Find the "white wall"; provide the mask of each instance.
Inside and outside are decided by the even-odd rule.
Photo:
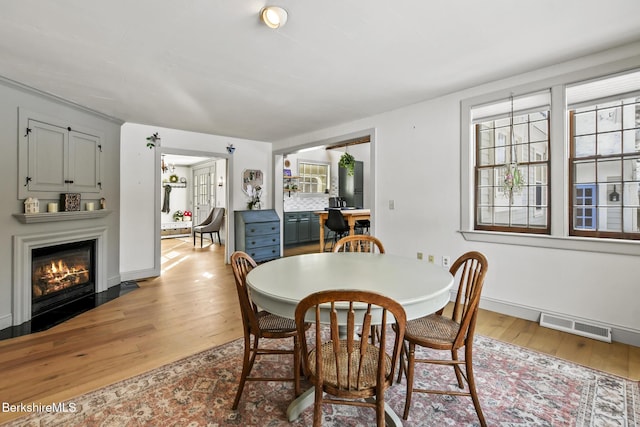
[[[640,260],[635,256],[466,241],[460,233],[461,204],[460,159],[460,103],[463,99],[529,82],[546,79],[631,57],[627,66],[640,66],[640,45],[636,44],[589,57],[474,88],[365,119],[275,142],[273,150],[281,150],[375,127],[377,140],[374,146],[375,178],[375,205],[372,212],[375,232],[383,241],[388,252],[413,257],[419,252],[435,255],[438,262],[443,254],[453,258],[469,250],[479,250],[487,256],[490,264],[483,294],[482,306],[495,310],[536,320],[540,310],[599,322],[614,328],[614,339],[640,345],[640,306],[637,302],[640,271]],[[389,210],[389,200],[394,200],[395,209]]]
[[[121,274],[124,279],[136,279],[154,276],[160,274],[159,257],[160,214],[159,187],[160,180],[159,175],[160,155],[157,148],[149,149],[146,145],[146,138],[155,133],[159,134],[162,150],[177,150],[184,154],[225,158],[229,160],[224,189],[229,188],[229,197],[227,213],[229,229],[226,239],[226,250],[230,253],[233,249],[233,211],[246,209],[247,196],[241,191],[241,172],[246,169],[261,169],[265,174],[264,209],[272,206],[270,190],[273,182],[271,160],[271,143],[233,138],[130,123],[122,125],[121,143],[121,204],[123,213],[121,224]],[[226,147],[231,143],[236,149],[233,155],[228,155]]]

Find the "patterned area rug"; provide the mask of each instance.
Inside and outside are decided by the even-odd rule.
[[[288,423],[285,413],[293,395],[292,384],[277,382],[253,382],[246,384],[238,411],[230,410],[241,369],[242,341],[237,340],[66,402],[67,409],[75,405],[76,412],[31,414],[8,424],[12,426],[165,426],[308,426],[312,424],[312,408],[307,408],[296,421]],[[478,336],[474,351],[475,370],[481,403],[489,426],[636,426],[640,421],[640,404],[639,383],[604,373],[502,342]],[[479,426],[470,398],[416,394],[414,398],[410,414],[404,426]],[[323,426],[375,426],[375,412],[368,408],[325,405],[323,409]],[[418,370],[415,375],[424,386],[446,383],[454,387],[455,377],[451,368],[444,370],[432,367]],[[288,373],[291,356],[262,357],[255,369],[272,374]],[[385,395],[386,400],[397,414],[403,414],[405,387],[404,379],[402,384],[393,386]]]

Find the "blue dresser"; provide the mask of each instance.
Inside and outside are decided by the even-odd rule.
[[[280,257],[280,219],[274,210],[243,210],[241,211],[235,211],[235,249],[239,251],[243,251],[250,255],[257,262],[262,262]]]

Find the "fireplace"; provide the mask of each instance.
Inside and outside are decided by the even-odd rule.
[[[95,240],[84,241],[61,244],[32,249],[31,266],[31,292],[32,318],[87,296],[95,294]]]
[[[97,227],[20,235],[13,236],[13,287],[12,326],[26,325],[35,315],[39,320],[88,300],[88,294],[98,295],[109,289],[107,277],[107,228],[103,226]],[[51,267],[52,261],[58,271],[65,268],[55,260],[51,260],[51,248],[55,248],[69,259],[65,262],[70,270],[68,274],[64,273],[58,284],[49,287],[45,286],[57,272],[42,272],[39,279],[33,280],[35,269]],[[82,261],[90,260],[88,273],[83,272],[87,267],[77,267],[78,259]],[[83,248],[86,242],[91,242],[91,248]],[[54,304],[63,306],[58,309],[52,308]],[[73,300],[78,302],[68,303]]]

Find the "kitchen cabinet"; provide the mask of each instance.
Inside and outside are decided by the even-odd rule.
[[[362,208],[364,203],[363,197],[364,189],[363,169],[364,163],[361,161],[356,161],[354,168],[354,175],[349,176],[346,168],[339,167],[339,196],[345,199],[347,206]]]
[[[317,215],[314,215],[312,211],[302,211],[298,212],[285,212],[284,237],[284,245],[290,245],[318,241],[320,237],[319,226],[319,219]]]
[[[246,252],[257,262],[261,262],[266,261],[280,257],[280,220],[275,210],[268,209],[266,210],[251,210],[235,211],[235,249]]]

